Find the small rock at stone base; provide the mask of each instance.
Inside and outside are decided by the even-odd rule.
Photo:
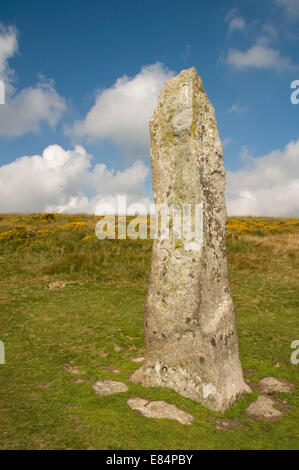
[[[132,398],[127,401],[128,405],[134,410],[140,412],[144,416],[150,418],[167,419],[171,419],[176,420],[182,424],[191,425],[194,417],[190,414],[181,410],[174,405],[168,403],[164,401],[156,401],[150,402],[147,400],[139,398]]]
[[[258,399],[247,408],[246,413],[248,416],[252,416],[257,417],[268,419],[278,418],[283,416],[283,413],[275,408],[274,407],[275,402],[270,398],[266,396],[260,395]]]
[[[78,367],[71,364],[68,364],[64,366],[64,369],[68,372],[77,375],[85,374],[85,372],[83,371]]]
[[[108,354],[103,351],[99,351],[98,354],[102,357],[104,358],[108,356]]]
[[[238,420],[230,419],[217,419],[216,424],[216,428],[217,430],[226,431],[236,427],[240,426],[240,422]]]
[[[114,394],[128,391],[128,388],[124,383],[117,381],[103,380],[105,381],[97,381],[93,386],[93,387],[97,394],[101,395],[102,396],[106,396]]]
[[[144,361],[144,357],[138,357],[136,358],[132,358],[131,361],[137,363],[143,362]]]
[[[261,392],[265,394],[273,394],[279,392],[290,393],[294,391],[294,387],[292,383],[284,382],[280,381],[273,377],[267,377],[260,380],[258,385]]]
[[[140,384],[142,380],[143,366],[141,366],[141,367],[134,371],[128,378],[128,380],[134,384]]]

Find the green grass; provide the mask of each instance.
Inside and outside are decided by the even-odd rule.
[[[246,408],[258,395],[258,391],[243,397],[224,414],[216,413],[168,389],[148,388],[131,384],[127,377],[139,366],[130,359],[144,354],[143,333],[143,310],[150,265],[151,242],[81,240],[94,229],[95,218],[82,216],[82,220],[87,221],[88,227],[80,230],[57,230],[40,240],[36,238],[0,242],[0,338],[6,346],[6,365],[0,365],[0,449],[298,449],[298,407],[295,394],[277,394],[276,399],[287,401],[287,413],[280,421],[251,420],[244,415]],[[298,322],[298,288],[299,282],[298,233],[282,233],[263,236],[246,235],[228,239],[228,253],[231,287],[237,309],[240,355],[245,375],[254,383],[262,377],[272,376],[289,380],[298,385],[298,366],[290,363],[291,341],[299,339]],[[174,421],[149,419],[137,414],[127,406],[127,398],[136,396],[156,400],[165,400],[195,415],[193,426],[184,426]],[[99,379],[121,380],[129,386],[129,392],[101,398],[93,391],[92,384]],[[240,419],[240,426],[227,431],[216,431],[216,420],[221,417]],[[32,217],[27,224],[50,229],[75,219],[70,216],[62,216],[46,225]],[[17,225],[4,215],[0,227],[0,233],[11,229]],[[66,282],[65,288],[50,289],[49,284],[58,280]],[[111,369],[119,369],[120,374],[114,374]],[[118,352],[113,349],[116,345],[122,349]]]

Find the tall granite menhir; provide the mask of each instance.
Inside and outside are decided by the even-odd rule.
[[[144,386],[163,386],[172,388],[182,395],[199,402],[215,410],[224,410],[240,396],[250,390],[244,381],[239,357],[235,310],[229,286],[225,238],[225,225],[226,213],[224,197],[225,177],[222,148],[218,133],[214,110],[203,88],[202,82],[194,67],[183,71],[165,83],[150,125],[151,137],[151,156],[153,175],[153,186],[156,204],[203,205],[203,232],[200,238],[187,246],[179,240],[156,238],[153,248],[151,271],[144,321],[146,349],[145,362],[138,375]]]

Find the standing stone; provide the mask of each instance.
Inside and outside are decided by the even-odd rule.
[[[225,224],[226,214],[224,197],[225,177],[222,148],[218,133],[214,110],[203,88],[202,82],[195,68],[189,68],[165,83],[150,125],[151,137],[151,158],[153,174],[153,186],[156,204],[178,205],[189,204],[202,204],[202,231],[191,240],[166,239],[160,234],[154,242],[151,269],[144,321],[146,350],[145,361],[139,375],[144,386],[163,386],[172,388],[182,395],[199,402],[215,410],[223,410],[236,401],[239,396],[250,390],[244,381],[239,357],[235,309],[229,287],[225,237]]]

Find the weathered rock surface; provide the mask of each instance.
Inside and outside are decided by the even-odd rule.
[[[253,403],[247,408],[246,413],[249,416],[258,417],[268,419],[279,418],[283,416],[283,413],[274,407],[275,403],[270,397],[264,396],[262,395],[258,397],[257,401]]]
[[[54,282],[49,284],[49,288],[51,289],[60,288],[64,288],[66,286],[66,282],[62,281],[56,281]]]
[[[227,431],[237,427],[240,427],[241,425],[240,421],[237,419],[217,419],[216,424],[216,429],[222,431]]]
[[[139,384],[142,383],[143,375],[143,366],[133,372],[129,377],[129,381],[135,384]]]
[[[294,390],[294,385],[290,383],[280,381],[273,377],[267,377],[260,380],[258,385],[261,392],[265,394],[273,394],[279,392],[292,393]]]
[[[225,177],[222,149],[213,108],[209,101],[195,68],[191,68],[168,80],[164,86],[150,124],[151,138],[151,156],[153,175],[153,186],[156,204],[175,204],[181,208],[185,204],[202,205],[201,228],[189,241],[181,239],[166,239],[161,233],[154,242],[151,269],[144,321],[146,349],[145,362],[141,373],[143,386],[163,386],[172,388],[181,394],[216,410],[224,410],[240,396],[250,390],[244,381],[239,359],[235,309],[229,287],[225,237],[225,224],[226,214],[224,197]]]
[[[136,363],[140,363],[144,361],[144,357],[135,357],[137,358],[132,358],[131,360]]]
[[[68,372],[72,374],[79,375],[84,374],[86,373],[79,368],[80,367],[75,366],[71,363],[64,366],[64,369]]]
[[[181,410],[174,405],[168,403],[164,401],[156,401],[150,402],[147,400],[139,398],[132,398],[127,401],[128,405],[134,410],[139,412],[143,415],[149,418],[164,418],[176,420],[182,424],[186,424],[188,425],[192,424],[193,419],[193,415],[190,414]]]
[[[119,374],[120,372],[120,370],[115,367],[111,366],[102,366],[102,369],[114,374]]]
[[[120,393],[128,391],[128,387],[124,383],[117,381],[103,380],[105,381],[97,381],[93,386],[93,387],[97,394],[101,395],[102,396],[106,396],[118,393]]]
[[[36,238],[37,234],[36,234],[35,230],[28,228],[26,228],[26,232],[29,237],[32,238]]]

